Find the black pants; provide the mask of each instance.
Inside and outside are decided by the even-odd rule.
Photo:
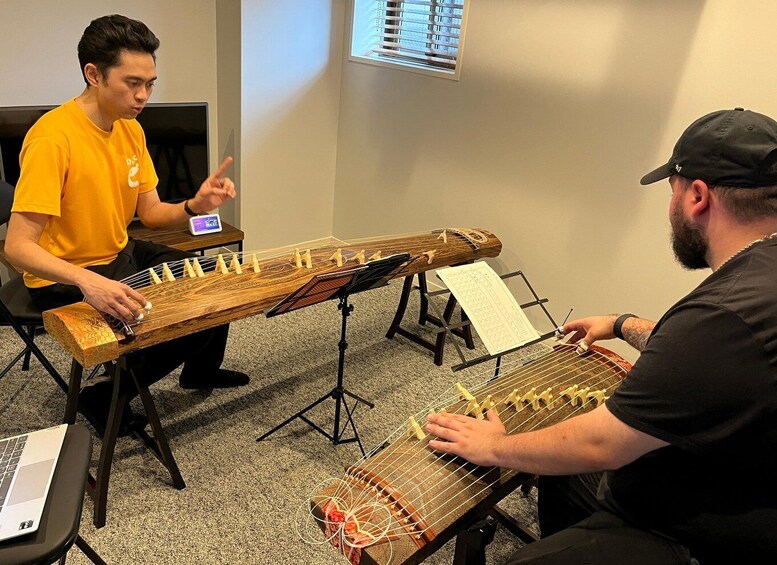
[[[149,347],[126,355],[127,367],[132,370],[140,385],[146,387],[158,381],[184,363],[182,378],[196,380],[199,375],[206,376],[218,370],[223,360],[229,328],[227,324]],[[127,245],[110,264],[88,267],[88,269],[115,280],[119,280],[162,263],[180,260],[194,255],[165,246],[143,241],[130,239]],[[84,300],[79,287],[57,283],[53,285],[29,290],[32,298],[41,311]],[[130,379],[124,378],[130,400],[138,393]],[[110,390],[104,386],[109,403]]]
[[[542,539],[528,545],[517,552],[507,561],[511,565],[537,564],[542,565],[619,565],[627,563],[638,563],[642,565],[667,565],[692,563],[689,551],[681,545],[665,537],[634,527],[617,516],[601,508],[596,499],[596,494],[600,473],[566,477],[541,477],[538,486],[539,517]]]

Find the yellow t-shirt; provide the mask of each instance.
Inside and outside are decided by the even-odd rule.
[[[42,213],[50,216],[38,244],[57,257],[82,267],[110,263],[128,243],[127,226],[135,214],[139,194],[156,188],[158,179],[147,150],[143,131],[138,121],[121,119],[116,121],[111,132],[106,132],[94,124],[72,99],[41,117],[26,135],[20,156],[21,174],[16,188],[12,211]],[[25,272],[24,279],[27,287],[41,287],[54,283]]]

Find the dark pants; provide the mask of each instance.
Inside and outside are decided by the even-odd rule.
[[[223,360],[229,328],[227,324],[149,347],[126,355],[126,366],[132,370],[140,385],[146,387],[156,382],[184,363],[181,380],[196,380],[200,375],[206,376],[218,370]],[[153,243],[130,239],[127,245],[110,264],[88,267],[88,269],[115,280],[120,280],[164,262],[170,262],[194,256],[189,253]],[[64,284],[56,284],[29,290],[35,305],[44,310],[84,300],[78,287]],[[138,393],[130,378],[124,378],[130,400]],[[101,393],[109,404],[111,390],[106,385]]]
[[[511,565],[537,564],[542,565],[584,565],[638,563],[642,565],[692,564],[690,554],[685,547],[665,537],[634,527],[614,514],[602,509],[595,497],[600,476],[598,473],[567,477],[540,477],[538,485],[538,508],[542,539],[526,546],[514,554],[507,563]]]

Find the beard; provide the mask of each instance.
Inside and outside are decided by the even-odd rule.
[[[706,237],[697,226],[692,225],[682,214],[680,207],[676,205],[670,215],[670,222],[672,229],[672,235],[671,239],[673,251],[678,262],[687,269],[692,270],[704,269],[709,267],[706,258],[708,250],[708,242]]]

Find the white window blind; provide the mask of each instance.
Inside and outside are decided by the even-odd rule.
[[[353,25],[352,56],[424,69],[430,69],[449,74],[458,74],[462,46],[465,17],[465,0],[355,0]]]

